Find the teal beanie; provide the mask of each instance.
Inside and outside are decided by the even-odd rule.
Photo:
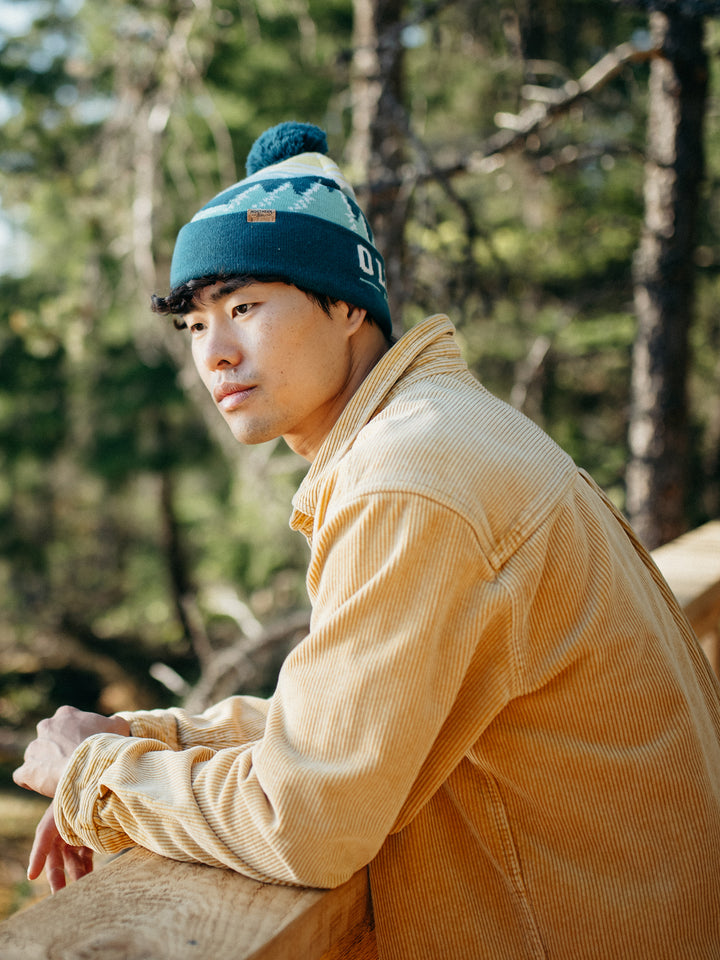
[[[170,281],[172,291],[190,281],[208,276],[238,274],[279,277],[302,288],[366,309],[388,336],[392,330],[385,283],[384,261],[373,243],[372,232],[352,190],[335,163],[327,157],[327,142],[324,132],[314,125],[287,122],[267,130],[254,144],[247,158],[247,177],[214,197],[179,231],[172,259]]]

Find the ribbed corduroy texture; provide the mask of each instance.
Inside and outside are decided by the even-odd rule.
[[[380,955],[391,960],[515,960],[519,958],[705,960],[720,956],[720,691],[677,606],[642,549],[597,489],[541,431],[479,387],[463,365],[446,319],[434,318],[412,331],[372,370],[331,432],[296,497],[292,523],[312,542],[308,586],[314,607],[311,632],[286,661],[273,699],[233,698],[197,719],[176,711],[132,715],[133,740],[99,734],[78,748],[57,795],[58,824],[69,841],[115,851],[132,840],[168,856],[230,866],[255,878],[284,883],[333,886],[369,862]]]

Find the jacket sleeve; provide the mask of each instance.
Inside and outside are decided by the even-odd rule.
[[[56,795],[57,826],[68,842],[113,851],[134,842],[171,858],[224,865],[260,880],[323,887],[337,886],[374,857],[392,828],[453,706],[479,639],[468,625],[476,622],[480,591],[497,598],[492,582],[483,579],[474,530],[462,516],[426,497],[402,493],[362,497],[335,510],[316,537],[308,576],[314,611],[310,633],[287,657],[268,709],[262,737],[232,745],[190,745],[188,738],[122,738],[101,734],[89,738],[75,752]],[[493,657],[486,684],[488,721],[507,699],[508,670]]]
[[[245,695],[245,697],[231,697],[211,707],[199,715],[192,715],[180,708],[161,710],[122,712],[118,714],[129,722],[132,737],[160,740],[173,750],[181,750],[193,746],[208,746],[218,749],[257,739],[262,735],[270,701]]]

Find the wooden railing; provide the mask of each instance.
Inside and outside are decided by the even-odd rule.
[[[261,884],[229,871],[171,861],[134,848],[75,884],[0,923],[0,959],[7,960],[175,960],[373,960],[377,957],[367,874],[364,869],[338,889],[322,891]],[[708,524],[653,552],[653,557],[684,607],[716,671],[720,666],[720,521]]]
[[[716,674],[720,677],[720,521],[711,521],[654,550],[652,556],[687,615]]]
[[[0,923],[0,957],[4,960],[287,960],[373,960],[377,957],[366,869],[361,871],[341,887],[325,891],[277,886],[256,882],[231,871],[167,860],[136,847],[74,884]]]

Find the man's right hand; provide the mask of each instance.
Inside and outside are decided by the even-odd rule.
[[[30,856],[28,871],[28,878],[32,880],[37,879],[44,869],[52,894],[65,887],[67,882],[75,880],[93,871],[93,851],[85,846],[77,847],[67,844],[59,833],[55,822],[52,802],[38,824]]]
[[[13,774],[13,779],[18,785],[49,797],[53,797],[66,766],[74,750],[87,738],[97,733],[111,733],[124,736],[130,736],[130,726],[127,720],[117,716],[108,717],[69,706],[61,706],[51,718],[42,720],[37,726],[37,738],[30,743],[25,751],[24,762]]]

